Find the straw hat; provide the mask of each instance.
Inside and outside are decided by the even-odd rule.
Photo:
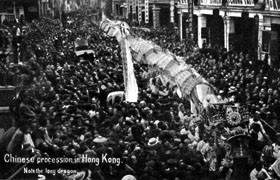
[[[121,179],[124,180],[138,180],[132,175],[126,175]]]
[[[152,137],[154,138],[150,138],[148,142],[148,146],[152,147],[153,146],[157,145],[159,142],[158,138],[156,138]]]
[[[233,86],[232,86],[228,89],[228,93],[233,93],[237,91],[237,88]]]
[[[93,141],[95,143],[104,143],[108,141],[108,139],[104,137],[100,136],[96,137]]]

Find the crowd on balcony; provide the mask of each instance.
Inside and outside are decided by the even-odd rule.
[[[202,116],[191,115],[189,101],[179,98],[175,88],[168,85],[164,86],[158,78],[147,79],[148,66],[135,64],[135,73],[139,86],[139,103],[127,103],[116,97],[114,102],[107,102],[107,96],[111,92],[124,90],[122,71],[122,60],[118,43],[114,38],[107,37],[92,20],[90,16],[85,16],[81,13],[70,16],[67,23],[63,29],[58,21],[47,19],[33,22],[21,42],[19,49],[21,53],[19,65],[7,62],[8,73],[16,73],[19,77],[21,89],[12,103],[10,108],[15,118],[16,126],[6,131],[0,140],[0,156],[7,154],[20,155],[24,152],[39,154],[43,157],[79,157],[85,154],[89,157],[102,157],[105,153],[108,157],[121,159],[120,163],[82,164],[50,164],[54,168],[77,169],[76,178],[91,176],[97,179],[135,179],[139,180],[156,179],[176,180],[211,179],[228,179],[238,171],[233,164],[233,156],[230,144],[225,141],[226,133],[234,134],[239,132],[224,132],[223,124],[215,125],[211,124],[205,125]],[[254,141],[263,143],[255,153],[246,172],[251,172],[251,179],[258,179],[271,176],[266,171],[260,157],[263,146],[267,144],[264,127],[260,122],[261,118],[265,120],[278,131],[279,107],[279,70],[271,68],[261,62],[255,61],[245,54],[232,52],[214,53],[201,51],[196,53],[191,53],[195,47],[191,42],[176,42],[176,36],[171,36],[165,30],[149,32],[142,32],[142,36],[181,56],[187,56],[186,62],[193,65],[199,73],[217,88],[220,96],[238,102],[247,104],[253,120],[250,125],[250,130],[245,132],[252,135]],[[80,57],[75,56],[73,45],[74,40],[79,37],[88,39],[90,48],[94,50],[93,56],[86,54]],[[6,172],[9,167],[0,157],[1,172]],[[273,160],[277,160],[279,151],[276,147],[273,153]],[[258,139],[258,133],[263,133],[263,139]],[[62,174],[60,179],[68,177]],[[237,131],[243,131],[242,127]],[[277,141],[276,146],[280,145]]]

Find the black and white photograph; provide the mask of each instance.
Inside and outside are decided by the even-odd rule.
[[[0,0],[0,180],[250,180],[280,180],[280,0]]]

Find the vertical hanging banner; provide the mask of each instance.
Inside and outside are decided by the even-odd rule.
[[[174,0],[171,0],[170,3],[170,22],[173,23],[174,23],[174,7],[175,3]]]
[[[129,17],[130,12],[131,14],[131,9],[130,8],[131,4],[130,1],[132,0],[127,0],[127,20]]]
[[[188,0],[188,4],[189,2],[188,6],[189,16],[188,17],[189,23],[188,28],[189,34],[189,38],[191,38],[193,31],[193,0]]]
[[[125,27],[123,23],[121,26],[123,39],[122,37],[121,42],[121,53],[123,61],[123,72],[125,91],[125,97],[127,102],[137,102],[138,98],[138,87],[135,76],[134,71],[133,63],[132,60],[132,56],[130,50],[129,44],[127,38],[126,40],[125,31]]]
[[[139,25],[142,21],[142,0],[138,0],[138,19]]]
[[[149,0],[145,0],[145,23],[148,24],[149,22]]]
[[[136,20],[136,0],[132,0],[132,19],[135,20]]]
[[[136,14],[136,0],[132,0],[132,13],[135,14]]]

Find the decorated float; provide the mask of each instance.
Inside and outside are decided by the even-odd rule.
[[[78,56],[79,56],[87,54],[93,54],[94,52],[93,50],[89,49],[88,42],[86,39],[78,38],[75,40],[74,47],[74,51],[77,57]]]

